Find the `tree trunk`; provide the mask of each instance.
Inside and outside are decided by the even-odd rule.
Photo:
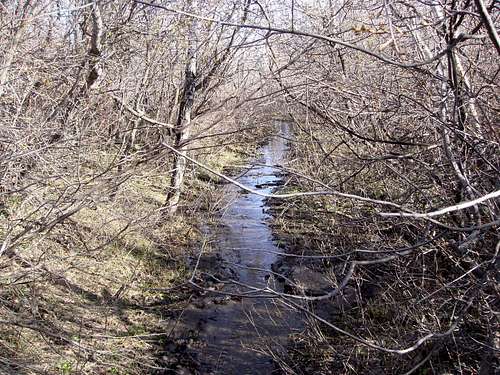
[[[1,61],[0,74],[0,97],[4,95],[9,78],[10,69],[13,64],[16,53],[25,29],[28,23],[29,9],[31,5],[31,0],[27,0],[23,5],[19,4],[14,14],[15,18],[19,18],[19,24],[13,27],[11,34],[11,41],[5,52],[3,61]]]
[[[197,49],[196,26],[196,21],[193,20],[190,25],[186,68],[184,86],[181,100],[179,104],[179,111],[175,129],[174,128],[175,139],[174,146],[180,154],[174,154],[173,169],[170,185],[164,207],[169,215],[173,215],[177,210],[179,202],[186,169],[186,160],[183,156],[187,154],[187,151],[183,150],[184,144],[190,135],[190,131],[191,119],[196,88],[197,62]]]

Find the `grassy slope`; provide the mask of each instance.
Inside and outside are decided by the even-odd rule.
[[[217,199],[218,189],[203,171],[189,169],[182,207],[174,218],[163,218],[159,212],[168,184],[168,177],[154,166],[144,165],[121,185],[114,199],[103,195],[45,235],[39,235],[23,242],[13,257],[3,257],[0,261],[2,272],[0,276],[0,373],[89,374],[140,374],[154,371],[157,355],[176,321],[184,302],[189,296],[189,291],[174,289],[164,292],[155,289],[168,289],[183,282],[187,276],[186,255],[199,244],[201,239],[198,227]],[[222,147],[202,157],[204,161],[217,170],[242,161],[246,152],[252,152],[253,146],[236,148]],[[21,195],[11,198],[6,207],[1,226],[5,231],[15,215],[21,217],[33,207],[32,201]],[[85,164],[89,171],[100,167],[101,160]],[[46,188],[45,197],[52,193]],[[105,154],[100,159],[109,160]]]

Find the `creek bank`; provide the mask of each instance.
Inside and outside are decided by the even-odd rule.
[[[286,292],[300,296],[318,297],[333,291],[343,280],[349,269],[349,262],[362,256],[361,254],[341,255],[358,248],[370,248],[374,243],[361,242],[361,238],[367,238],[366,228],[360,225],[365,214],[360,207],[355,207],[349,202],[325,196],[299,197],[287,199],[267,199],[270,226],[272,230],[274,239],[279,246],[281,254],[273,266],[273,272],[279,274],[284,283]],[[360,336],[371,337],[371,332],[364,331],[366,322],[384,327],[380,331],[393,329],[393,326],[385,326],[395,311],[385,300],[383,282],[386,270],[382,264],[371,267],[358,268],[342,291],[332,297],[309,301],[303,305],[308,311],[340,328],[354,333],[361,332]],[[288,362],[295,364],[294,372],[305,374],[320,374],[351,373],[350,362],[363,363],[368,362],[369,352],[366,347],[328,327],[310,315],[305,321],[305,329],[290,340],[287,350],[291,355]],[[282,181],[287,181],[280,188],[281,194],[307,190],[314,190],[315,186],[299,180],[295,175],[283,175]],[[300,164],[301,158],[292,147],[287,157],[296,164]],[[368,237],[374,241],[379,241],[374,237]]]

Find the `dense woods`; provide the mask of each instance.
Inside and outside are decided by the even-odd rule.
[[[296,310],[303,320],[303,329],[290,335],[286,352],[267,353],[275,360],[276,374],[494,374],[498,366],[498,266],[500,211],[499,89],[499,4],[493,0],[369,0],[158,0],[4,0],[0,6],[0,374],[92,374],[205,373],[186,352],[177,352],[178,362],[168,365],[160,360],[186,305],[201,292],[217,292],[194,277],[192,259],[210,243],[204,226],[220,219],[228,203],[224,187],[257,158],[260,146],[276,133],[276,120],[292,124],[288,155],[277,167],[283,184],[266,197],[272,214],[269,221],[285,267],[273,269],[274,276],[289,278],[283,268],[317,273],[330,284],[320,293],[310,293],[290,277],[291,286],[283,290],[239,283],[241,295],[254,291]]]

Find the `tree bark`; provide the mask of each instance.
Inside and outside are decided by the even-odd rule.
[[[9,78],[10,69],[13,64],[17,51],[19,45],[25,29],[28,23],[27,18],[29,14],[29,8],[31,5],[31,0],[27,0],[23,5],[19,4],[14,15],[17,18],[19,18],[19,24],[15,27],[13,29],[11,33],[11,40],[10,44],[6,49],[5,53],[0,70],[0,97],[4,95]]]
[[[177,211],[186,169],[186,160],[183,156],[188,154],[183,148],[185,145],[185,141],[189,138],[190,134],[194,99],[196,91],[197,65],[197,44],[196,21],[192,20],[189,27],[189,38],[187,52],[187,60],[183,92],[179,106],[179,111],[177,121],[174,130],[175,139],[174,146],[181,154],[174,154],[173,169],[170,185],[164,207],[169,215],[173,215]]]

